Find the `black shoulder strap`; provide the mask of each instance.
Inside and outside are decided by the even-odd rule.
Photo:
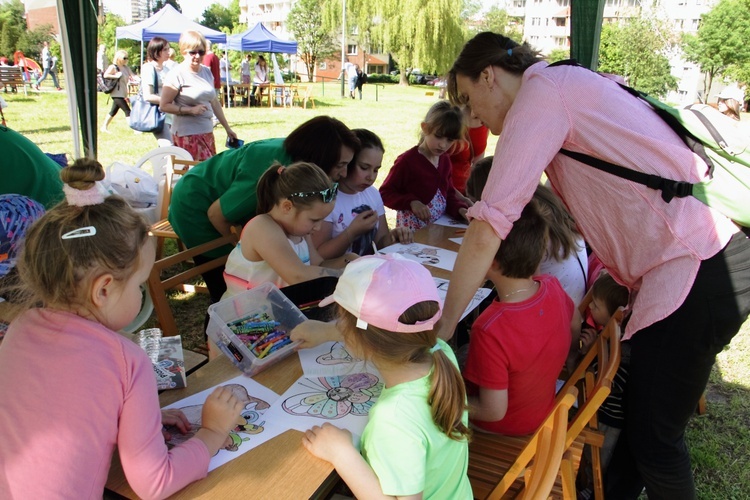
[[[693,184],[686,182],[667,179],[657,175],[636,171],[583,153],[562,149],[559,153],[602,171],[646,186],[650,188],[662,191],[662,199],[668,203],[675,197],[681,198],[692,195]],[[670,115],[654,110],[674,131],[684,139],[684,133],[680,133],[687,130]],[[547,67],[564,66],[577,66],[582,67],[574,58],[551,63]],[[626,85],[618,83],[623,89],[635,97],[641,99],[641,93]]]

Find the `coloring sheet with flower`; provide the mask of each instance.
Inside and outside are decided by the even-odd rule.
[[[386,254],[397,253],[410,260],[426,265],[437,267],[448,271],[452,271],[458,254],[455,252],[432,246],[417,243],[405,244],[397,243],[379,250],[380,254]]]
[[[462,320],[486,298],[491,294],[491,290],[487,288],[479,288],[462,314],[460,320]],[[441,278],[433,277],[438,290],[438,296],[444,301],[447,294],[449,283],[449,281]]]
[[[339,376],[364,372],[368,372],[379,375],[373,364],[357,358],[350,354],[342,342],[326,342],[312,348],[299,350],[298,352],[304,376],[309,378],[339,375]]]
[[[242,375],[218,385],[230,387],[235,395],[244,403],[244,408],[241,413],[241,421],[229,435],[232,441],[230,445],[220,450],[211,458],[208,470],[209,472],[282,433],[289,428],[275,425],[266,418],[267,411],[280,397],[274,392],[248,377]],[[216,388],[213,387],[169,405],[163,409],[181,409],[192,425],[191,431],[183,436],[176,428],[167,428],[173,437],[167,443],[170,447],[188,440],[201,426],[201,417],[203,405],[207,397]]]
[[[432,223],[436,224],[450,227],[459,228],[468,228],[468,223],[463,219],[455,219],[445,214]]]
[[[313,427],[328,422],[338,427],[349,430],[352,434],[354,443],[356,447],[367,423],[370,409],[376,402],[383,388],[383,384],[379,376],[371,373],[358,373],[349,375],[310,378],[302,377],[291,386],[264,415],[266,421],[303,432]]]

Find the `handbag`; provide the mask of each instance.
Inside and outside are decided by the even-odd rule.
[[[143,98],[142,87],[140,93],[131,99],[131,113],[129,119],[129,124],[132,129],[142,132],[152,132],[157,133],[162,131],[165,123],[166,114],[159,109],[159,105],[150,103]],[[154,92],[158,95],[158,81],[155,69],[154,72]]]

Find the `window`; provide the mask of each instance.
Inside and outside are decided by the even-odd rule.
[[[533,17],[531,21],[531,25],[534,26],[540,26],[541,24],[541,18],[537,17]]]
[[[698,30],[698,29],[700,26],[700,19],[693,19],[691,24],[691,28],[694,30]]]
[[[347,54],[350,55],[357,55],[357,51],[358,47],[356,44],[348,44],[347,47]]]
[[[561,47],[567,47],[567,37],[555,37],[554,40],[556,46]]]
[[[516,8],[524,8],[526,3],[526,0],[514,0],[513,3],[513,7]]]
[[[556,18],[556,26],[561,27],[565,27],[566,25],[566,18]]]
[[[557,0],[558,5],[561,7],[566,7],[570,5],[570,0]]]

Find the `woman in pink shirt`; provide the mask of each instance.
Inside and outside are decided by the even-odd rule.
[[[105,173],[97,161],[83,158],[61,171],[66,199],[49,211],[26,231],[24,246],[17,264],[22,292],[31,307],[12,321],[0,352],[0,499],[51,498],[102,498],[113,452],[117,448],[125,476],[137,495],[143,498],[164,498],[206,475],[210,457],[224,446],[242,411],[242,404],[228,388],[218,388],[208,396],[202,411],[202,426],[186,443],[167,449],[162,425],[174,425],[185,434],[191,426],[181,411],[160,411],[155,377],[150,359],[138,345],[116,332],[129,324],[140,310],[142,294],[140,284],[147,279],[154,262],[154,246],[148,235],[148,224],[119,196],[106,196],[99,184]]]
[[[579,66],[548,67],[536,50],[494,33],[481,33],[467,43],[449,73],[448,89],[452,100],[470,107],[473,116],[480,119],[498,138],[492,169],[481,200],[467,212],[472,219],[456,262],[440,329],[442,338],[449,338],[461,314],[485,274],[499,246],[533,194],[543,172],[566,204],[586,239],[613,277],[634,292],[624,337],[631,340],[632,350],[626,425],[607,477],[607,498],[636,498],[645,484],[649,498],[695,498],[689,454],[684,442],[684,429],[707,382],[716,355],[730,341],[750,312],[750,242],[733,222],[691,196],[664,202],[661,192],[597,170],[558,153],[561,148],[581,152],[639,171],[694,183],[706,178],[707,166],[687,148],[675,132],[646,105],[606,78]]]

